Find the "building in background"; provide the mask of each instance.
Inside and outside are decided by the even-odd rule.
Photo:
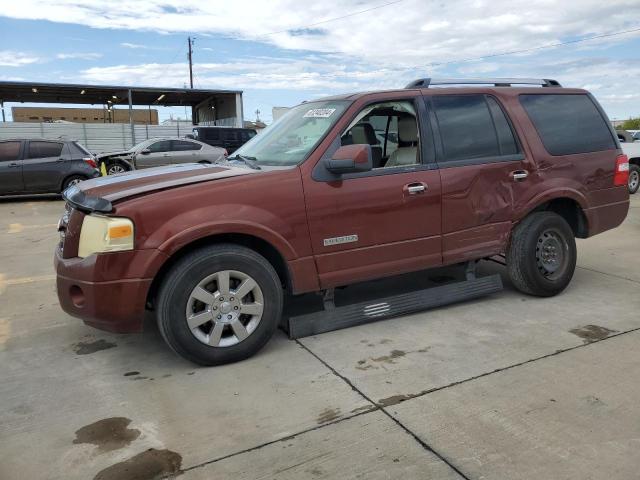
[[[62,121],[77,123],[129,123],[129,109],[85,108],[45,107],[11,107],[13,122],[19,122],[32,123]],[[133,109],[132,111],[134,124],[146,125],[158,125],[158,111],[155,109]]]

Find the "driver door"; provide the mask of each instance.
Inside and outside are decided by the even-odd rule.
[[[316,170],[322,167],[322,158],[316,165],[312,176],[303,178],[312,246],[322,289],[441,265],[441,194],[440,175],[434,163],[434,150],[424,103],[412,96],[367,105],[355,114],[350,125],[325,153],[324,157],[330,157],[341,144],[366,143],[381,151],[378,167],[370,171],[343,175],[339,180],[323,180],[316,175]]]

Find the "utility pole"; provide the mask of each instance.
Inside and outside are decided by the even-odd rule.
[[[190,84],[190,88],[193,89],[193,75],[192,60],[192,56],[193,50],[192,49],[194,42],[195,39],[192,40],[191,37],[188,37],[188,54],[189,70]]]

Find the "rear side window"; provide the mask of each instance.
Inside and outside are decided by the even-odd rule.
[[[520,96],[520,101],[534,125],[547,151],[552,155],[566,155],[584,153],[615,149],[616,145],[612,134],[605,120],[591,98],[585,94],[524,94]]]
[[[483,158],[492,158],[512,155],[518,153],[518,148],[509,124],[502,110],[493,98],[482,95],[439,95],[432,96],[444,151],[444,162],[450,162]]]
[[[229,129],[231,130],[224,130],[223,133],[223,140],[226,141],[234,141],[238,140],[238,131]]]
[[[203,129],[204,137],[205,138],[209,140],[219,140],[220,137],[219,132],[217,129]]]
[[[0,142],[0,162],[5,161],[14,161],[19,159],[20,150],[21,142],[15,142]]]
[[[60,156],[62,152],[63,144],[55,142],[49,142],[29,141],[29,147],[28,154],[27,158],[34,159]]]
[[[199,150],[201,149],[201,145],[191,142],[178,140],[174,140],[172,150],[175,151],[186,151]]]

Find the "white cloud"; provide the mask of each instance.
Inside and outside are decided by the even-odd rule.
[[[38,57],[25,53],[21,52],[6,50],[0,50],[0,66],[9,67],[19,67],[35,63],[41,61]]]
[[[126,42],[123,42],[119,45],[125,48],[136,49],[145,49],[150,48],[147,46],[142,44],[138,44]]]
[[[15,18],[37,19],[86,25],[97,28],[115,28],[161,32],[222,34],[270,43],[285,48],[354,55],[364,60],[401,66],[425,64],[475,56],[557,42],[562,39],[631,28],[640,14],[640,3],[636,0],[582,0],[578,2],[559,2],[548,0],[517,0],[428,2],[423,0],[408,0],[361,14],[304,29],[302,27],[365,9],[360,1],[329,0],[314,4],[313,8],[301,7],[299,0],[271,0],[267,2],[203,2],[199,0],[131,0],[119,2],[116,10],[110,0],[59,0],[53,3],[48,0],[23,0],[4,4],[2,15]],[[251,14],[251,21],[247,21],[247,12]],[[199,47],[206,47],[205,39]]]
[[[56,55],[56,58],[61,60],[72,59],[93,60],[101,58],[102,54],[98,53],[88,52],[76,52],[74,53],[60,53]]]

